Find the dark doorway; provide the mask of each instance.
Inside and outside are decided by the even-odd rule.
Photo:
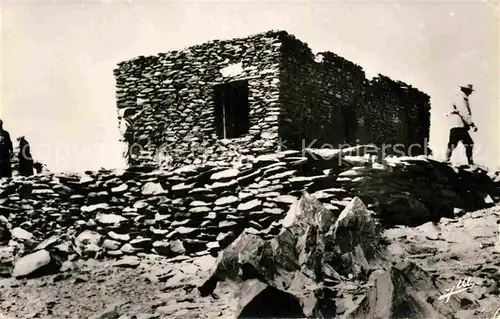
[[[215,121],[217,134],[219,138],[233,138],[241,136],[248,133],[249,129],[249,115],[248,92],[248,81],[242,80],[217,85],[214,87],[215,91]]]

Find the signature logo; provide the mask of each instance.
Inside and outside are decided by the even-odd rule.
[[[450,288],[446,289],[447,293],[440,296],[438,300],[442,300],[445,299],[445,303],[448,303],[450,297],[454,295],[465,291],[476,286],[476,283],[472,281],[472,277],[467,277],[469,278],[459,280],[458,283]]]
[[[491,319],[500,319],[500,308],[498,308]]]

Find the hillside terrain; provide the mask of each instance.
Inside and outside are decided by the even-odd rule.
[[[75,262],[74,268],[61,273],[34,279],[17,280],[12,277],[0,280],[1,291],[0,308],[5,318],[125,318],[198,318],[231,317],[238,301],[231,287],[220,287],[214,296],[201,297],[197,287],[201,285],[215,265],[217,259],[209,255],[197,257],[168,258],[156,255],[146,254],[140,256],[141,262],[134,268],[116,267],[116,262],[111,260],[100,261],[92,260]],[[442,287],[449,288],[456,284],[458,280],[471,277],[479,284],[468,291],[456,295],[460,303],[454,310],[456,318],[491,318],[500,306],[499,286],[500,282],[500,257],[497,220],[500,216],[500,207],[495,207],[467,214],[456,220],[446,220],[436,225],[430,223],[414,228],[393,228],[385,231],[384,235],[390,242],[389,248],[394,262],[409,260],[426,270],[431,278],[442,281]],[[365,285],[347,280],[340,284],[342,302],[335,311],[340,314],[355,307],[366,290]],[[444,300],[435,301],[444,305]]]
[[[412,318],[492,318],[500,304],[499,290],[500,276],[499,205],[499,175],[478,167],[451,167],[424,157],[389,159],[378,165],[353,149],[326,153],[315,149],[305,155],[294,151],[243,159],[238,163],[212,163],[179,167],[169,170],[156,170],[151,167],[134,167],[122,172],[109,171],[89,172],[83,176],[50,174],[10,180],[0,185],[0,291],[0,314],[8,318],[195,318],[235,317]],[[455,291],[468,288],[447,298],[441,297],[455,285]]]

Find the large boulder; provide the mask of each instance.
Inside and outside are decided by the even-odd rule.
[[[31,253],[23,257],[16,261],[13,271],[12,276],[17,278],[30,277],[35,277],[43,275],[50,274],[57,272],[59,268],[59,266],[55,259],[51,257],[50,253],[46,250],[42,249],[33,253]]]
[[[240,316],[261,317],[283,315],[328,316],[332,310],[334,293],[325,288],[325,282],[339,280],[344,276],[351,278],[384,266],[383,249],[381,245],[381,229],[359,198],[354,198],[339,216],[324,207],[322,203],[308,193],[304,193],[299,201],[293,204],[282,222],[281,229],[277,235],[267,240],[254,232],[245,231],[221,253],[212,276],[199,288],[203,296],[213,292],[219,282],[227,280],[238,285],[237,295],[244,296],[244,300],[240,302]],[[267,310],[258,310],[258,305],[271,294],[277,299],[275,307]],[[301,310],[283,308],[290,304],[300,304]],[[290,300],[287,304],[278,300]]]

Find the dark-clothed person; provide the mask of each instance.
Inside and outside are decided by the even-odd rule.
[[[0,178],[7,177],[12,177],[11,163],[10,159],[13,155],[13,147],[11,139],[9,133],[3,129],[3,122],[4,121],[0,120]]]
[[[37,174],[41,174],[43,170],[43,165],[41,163],[37,162],[36,161],[33,165],[34,168]]]
[[[30,149],[30,146],[28,142],[25,138],[24,136],[23,136],[18,139],[19,141],[19,155],[18,153],[19,161],[19,174],[22,176],[30,176],[34,174],[33,165],[33,160]]]

